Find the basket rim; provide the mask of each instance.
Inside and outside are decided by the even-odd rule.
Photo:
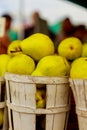
[[[87,81],[87,78],[69,78],[70,81],[84,81],[82,80]]]
[[[69,77],[67,76],[59,77],[55,76],[57,77],[42,76],[37,76],[23,75],[15,74],[6,72],[5,75],[5,79],[8,80],[16,82],[19,82],[26,83],[24,82],[29,83],[41,83],[45,82],[43,83],[54,84],[67,83],[69,83]]]
[[[3,77],[2,75],[0,78],[0,81],[4,81],[5,79],[4,75]]]

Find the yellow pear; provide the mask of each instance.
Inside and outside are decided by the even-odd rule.
[[[51,56],[46,56],[41,59],[38,63],[35,70],[33,71],[31,75],[34,76],[65,76],[69,74],[70,66],[67,60],[65,60],[67,59],[63,57],[58,55],[49,55]]]
[[[17,54],[21,53],[21,49],[20,46],[21,40],[15,40],[11,42],[8,47],[7,51],[8,55],[13,56],[17,55]]]
[[[22,74],[29,75],[33,72],[35,68],[35,64],[34,60],[30,57],[26,55],[21,53],[22,54],[15,55],[17,56],[12,57],[7,66],[7,72],[13,73],[16,74]]]
[[[45,76],[37,69],[36,69],[32,72],[31,76]]]
[[[36,103],[36,107],[39,108],[44,108],[45,106],[45,101],[46,100],[42,99],[40,100]]]
[[[70,78],[76,79],[80,79],[78,78],[83,79],[87,79],[87,57],[81,57],[79,58],[78,58],[72,62],[70,72]]]
[[[33,34],[27,38],[22,41],[20,45],[21,45],[21,48],[24,54],[26,54],[30,56],[35,60],[37,61],[41,59],[43,57],[49,55],[54,54],[55,49],[54,44],[50,38],[46,35],[41,33],[36,33],[34,34]]]
[[[3,124],[3,121],[4,113],[2,109],[0,109],[0,126],[4,125]]]
[[[58,54],[65,57],[65,58],[69,60],[73,60],[81,56],[82,50],[82,43],[78,38],[74,37],[68,37],[70,38],[66,38],[62,41],[60,43],[58,47]]]
[[[80,56],[84,57],[87,57],[87,42],[83,44],[82,51],[82,55]]]
[[[38,88],[36,92],[36,104],[37,108],[41,108],[45,107],[46,103],[46,93],[44,87],[42,88]]]
[[[4,76],[4,75],[6,71],[7,65],[9,61],[11,58],[9,55],[5,54],[0,54],[0,76]]]
[[[45,98],[45,89],[43,88],[39,88],[38,90],[37,88],[36,95],[36,100],[40,100],[44,98]]]

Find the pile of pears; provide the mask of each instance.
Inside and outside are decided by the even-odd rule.
[[[47,35],[40,33],[36,33],[29,36],[29,37],[22,40],[16,40],[11,43],[8,47],[7,54],[1,54],[0,57],[0,76],[4,76],[5,72],[7,72],[15,74],[23,75],[40,76],[68,76],[72,78],[87,78],[87,75],[85,74],[86,70],[86,64],[87,58],[86,60],[87,54],[87,43],[82,43],[79,38],[74,37],[70,37],[66,38],[59,43],[57,47],[57,51],[55,51],[55,45],[51,39]],[[79,58],[81,58],[81,59],[79,62]],[[79,69],[74,69],[77,68]],[[78,72],[79,70],[79,74]],[[80,62],[80,65],[79,63]],[[78,63],[78,66],[77,64]]]
[[[69,77],[72,79],[87,79],[87,42],[83,43],[80,41],[81,40],[75,37],[70,37],[68,38],[67,38],[60,42],[59,46],[58,47],[58,51],[59,55],[63,56],[69,61],[70,65]]]
[[[37,76],[55,76],[57,77],[68,76],[72,78],[87,78],[87,57],[86,59],[87,54],[86,50],[87,46],[81,42],[78,38],[74,37],[70,37],[65,39],[59,43],[57,49],[57,53],[55,50],[55,45],[48,35],[47,37],[47,35],[40,33],[36,33],[29,36],[29,37],[22,40],[16,40],[12,42],[11,43],[8,47],[7,54],[1,54],[0,57],[0,76],[4,76],[5,74],[5,72],[22,75]],[[45,106],[46,100],[45,90],[43,86],[43,90],[39,87],[37,90],[36,98],[37,102],[37,108],[44,108]]]
[[[33,34],[27,38],[24,39],[20,41],[21,40],[16,40],[11,43],[8,47],[7,54],[1,54],[0,57],[0,76],[4,76],[5,72],[7,72],[15,74],[23,75],[40,76],[65,76],[69,74],[70,66],[69,62],[68,61],[65,57],[60,55],[57,53],[55,53],[55,47],[53,42],[47,35],[40,33],[37,33]]]

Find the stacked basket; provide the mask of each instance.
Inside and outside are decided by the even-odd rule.
[[[1,112],[2,110],[4,114],[2,115],[0,115],[1,116],[3,116],[3,123],[0,127],[0,130],[8,130],[8,117],[6,103],[6,90],[5,81],[4,77],[0,77],[0,106]],[[0,123],[1,125],[1,121]],[[0,116],[0,118],[1,118],[1,117]]]
[[[44,115],[45,115],[45,122],[44,127],[45,125],[45,130],[66,130],[67,126],[67,121],[70,107],[69,100],[70,92],[69,81],[68,77],[36,77],[23,75],[19,75],[8,73],[6,73],[5,76],[6,81],[7,97],[7,101],[9,120],[9,130],[36,130],[37,128],[37,116]],[[36,108],[36,97],[37,85],[39,84],[45,84],[46,88],[46,107],[44,108]]]
[[[79,129],[80,130],[86,130],[87,128],[87,80],[85,79],[70,79],[70,85],[72,89],[74,96],[76,104],[76,112],[78,117]]]

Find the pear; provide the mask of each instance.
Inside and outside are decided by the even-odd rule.
[[[68,37],[70,38],[65,38],[64,40],[59,43],[58,50],[58,54],[65,57],[67,60],[75,60],[75,59],[80,57],[82,53],[82,43],[78,38],[74,37]]]
[[[49,55],[51,56],[46,56],[41,59],[38,63],[35,70],[33,71],[31,75],[34,76],[65,76],[69,74],[70,66],[68,62],[65,57],[64,57],[57,55]]]
[[[0,54],[0,76],[4,76],[6,71],[7,65],[9,61],[11,58],[9,55],[5,54]]]
[[[82,57],[78,58],[72,62],[70,72],[70,78],[75,79],[87,79],[87,57]]]
[[[36,94],[36,107],[39,108],[44,108],[46,104],[46,96],[45,89],[43,88],[39,89],[37,89]]]
[[[4,114],[3,109],[0,108],[0,128],[3,124],[4,119],[3,121]]]
[[[42,99],[40,100],[36,103],[36,107],[39,108],[45,108],[45,101],[46,100]]]
[[[45,76],[37,69],[35,69],[31,75],[32,76]]]
[[[20,45],[21,45],[21,48],[24,54],[26,54],[32,57],[35,61],[39,61],[42,57],[49,55],[54,54],[55,49],[54,44],[50,38],[46,35],[41,33],[36,33],[34,34],[33,34],[27,38],[23,40],[22,41]]]
[[[22,74],[29,75],[33,72],[35,68],[35,64],[34,60],[30,57],[26,55],[21,53],[22,54],[19,54],[15,56],[12,58],[11,59],[8,64],[7,67],[7,72],[17,74]]]
[[[42,99],[41,92],[42,91],[37,91],[36,94],[36,101],[41,100]]]
[[[38,90],[37,88],[36,95],[36,100],[40,100],[44,98],[45,98],[45,89],[43,88],[39,88]]]
[[[83,44],[82,51],[82,55],[80,56],[84,57],[87,57],[87,42]]]
[[[20,46],[21,40],[15,40],[11,42],[8,47],[7,51],[8,55],[13,56],[14,56],[22,52]]]

